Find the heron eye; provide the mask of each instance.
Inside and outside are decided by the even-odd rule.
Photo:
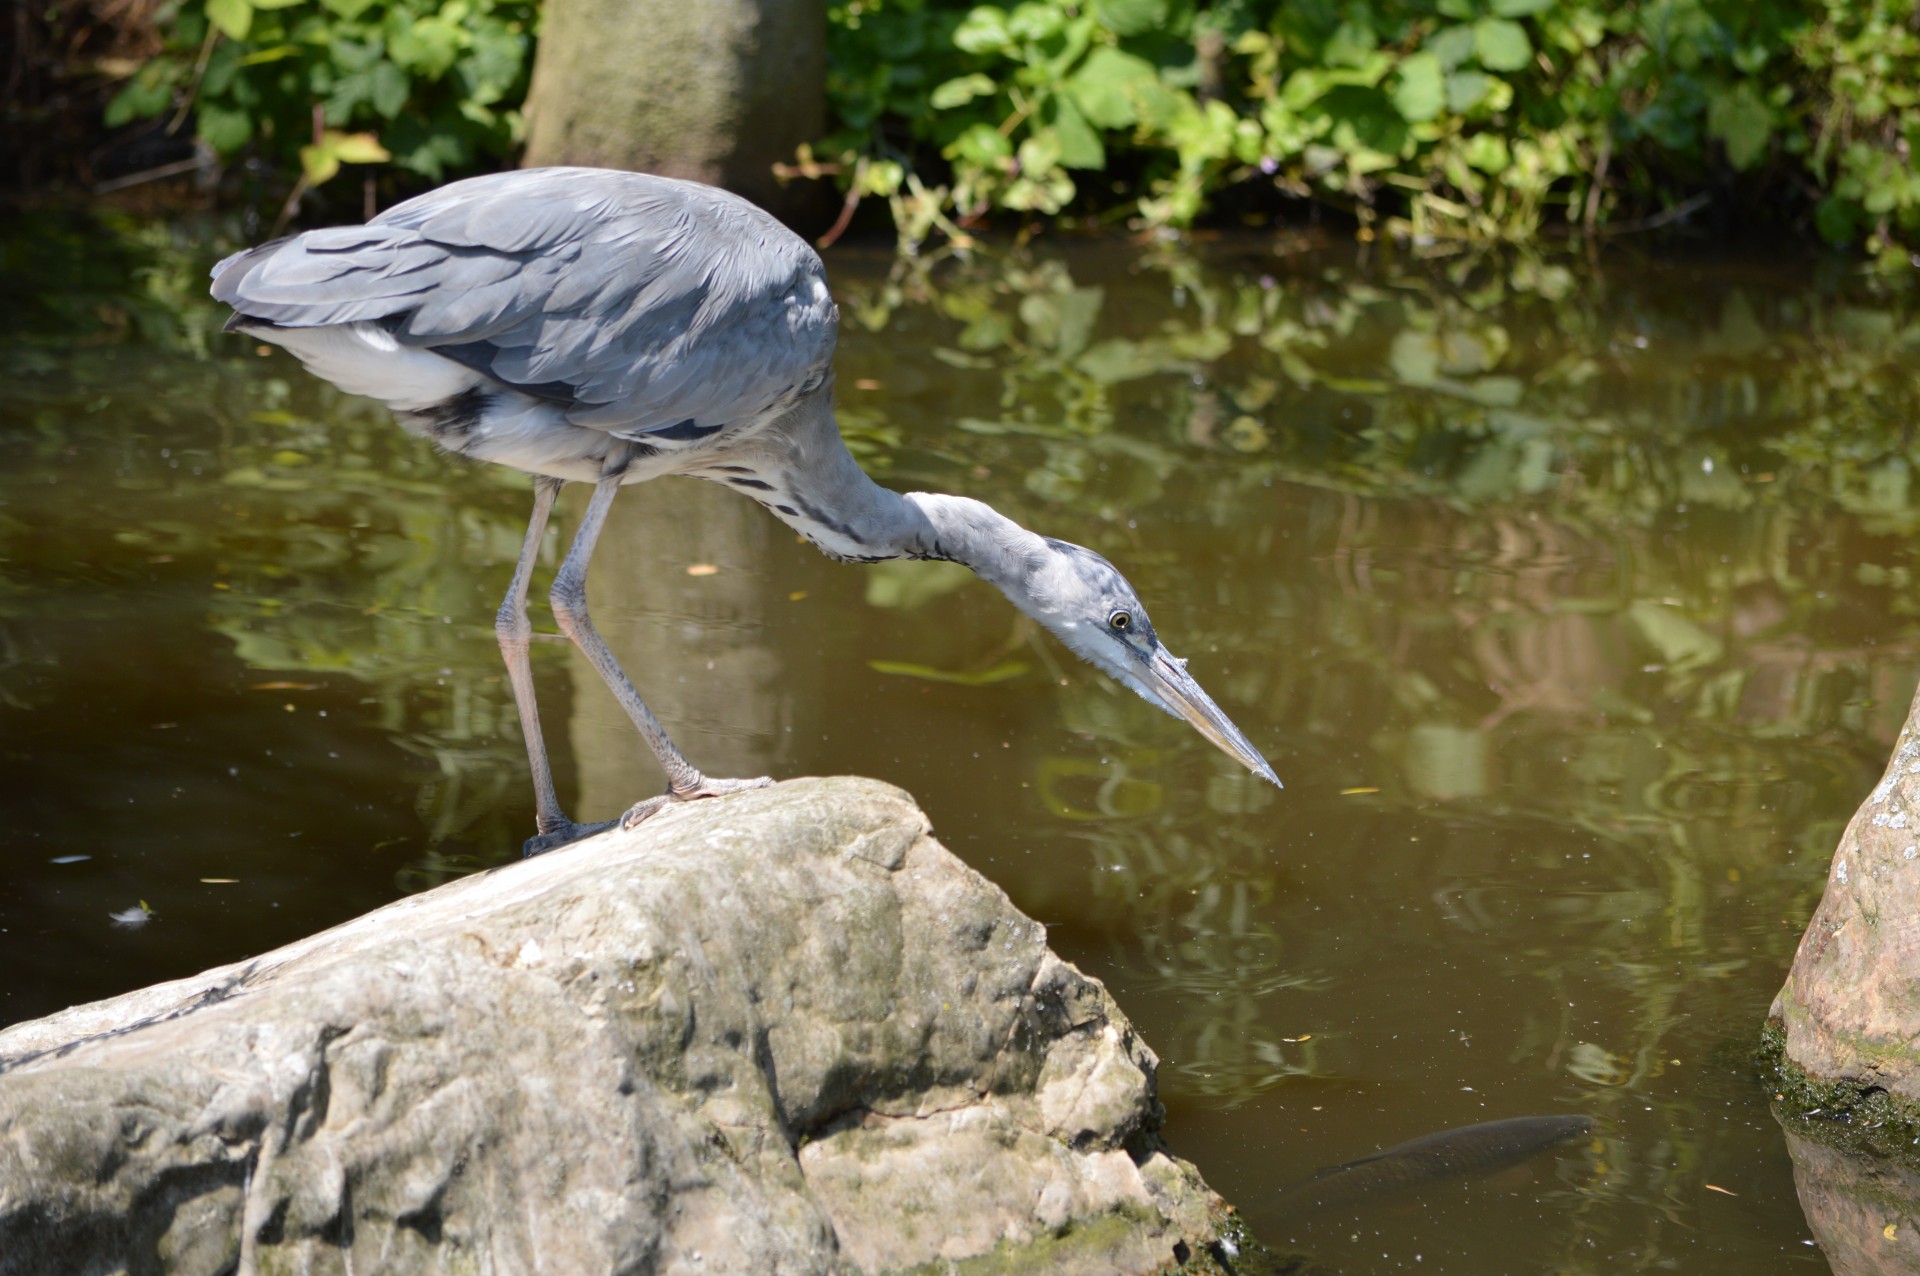
[[[1117,610],[1110,614],[1108,621],[1110,628],[1116,632],[1124,632],[1130,629],[1132,622],[1131,614],[1124,610]]]

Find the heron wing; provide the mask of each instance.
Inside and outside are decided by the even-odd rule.
[[[570,421],[626,435],[700,436],[764,410],[823,376],[835,343],[837,318],[817,255],[769,214],[717,188],[648,175],[589,169],[535,169],[467,179],[398,205],[366,225],[314,231],[232,256],[215,267],[213,293],[244,317],[293,328],[377,321],[405,345],[427,348],[515,388],[565,404]]]

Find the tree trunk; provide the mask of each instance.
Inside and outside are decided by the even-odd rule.
[[[530,91],[526,165],[586,165],[644,171],[722,185],[789,219],[816,205],[824,195],[813,182],[782,188],[771,168],[825,131],[825,0],[550,0]]]

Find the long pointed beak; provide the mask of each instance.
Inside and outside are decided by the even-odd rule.
[[[1143,660],[1145,680],[1161,702],[1190,723],[1211,742],[1277,788],[1284,787],[1269,763],[1186,671],[1186,663],[1163,649],[1157,649]]]

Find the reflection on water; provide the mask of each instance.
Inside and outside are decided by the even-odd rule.
[[[1920,1228],[1916,1228],[1914,1201],[1920,1201],[1920,1170],[1912,1165],[1863,1158],[1847,1150],[1843,1143],[1803,1120],[1781,1116],[1781,1124],[1791,1158],[1799,1200],[1810,1227],[1836,1276],[1909,1276],[1920,1271]]]
[[[846,319],[839,379],[848,434],[892,485],[964,492],[1112,558],[1138,585],[1163,635],[1288,782],[1266,790],[1200,739],[1039,639],[991,590],[930,563],[864,571],[827,562],[748,504],[688,480],[655,483],[621,498],[593,572],[595,618],[695,763],[729,774],[864,772],[910,788],[949,845],[1003,884],[1066,954],[1107,979],[1160,1054],[1174,1141],[1274,1244],[1340,1270],[1820,1270],[1780,1141],[1746,1055],[1816,895],[1841,824],[1878,773],[1920,667],[1914,599],[1914,308],[1834,266],[1650,258],[1392,265],[1246,243],[1144,257],[1106,248],[912,271],[851,251],[831,262]],[[11,817],[0,835],[0,1022],[263,949],[517,850],[533,820],[520,741],[491,628],[531,499],[525,479],[444,459],[275,355],[220,337],[197,277],[221,246],[177,232],[44,224],[5,248],[10,285],[29,298],[0,343],[0,723]],[[1526,1114],[1592,1114],[1596,1133],[1549,1158],[1360,1215],[1284,1218],[1279,1191],[1333,1158],[1438,1129]],[[608,818],[661,782],[628,725],[557,639],[533,652],[563,790],[583,818]],[[155,920],[121,931],[108,918],[146,901]]]

